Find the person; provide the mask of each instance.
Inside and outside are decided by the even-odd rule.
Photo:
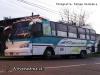
[[[99,39],[97,47],[97,51],[100,52],[100,41]]]
[[[4,56],[4,50],[8,47],[6,45],[6,41],[7,41],[11,32],[11,28],[12,27],[8,26],[4,28],[1,34],[1,39],[0,37],[1,44],[1,48],[0,52],[1,56]]]
[[[4,27],[2,26],[0,26],[0,55],[2,55],[3,51],[2,53],[3,49],[2,41],[3,37],[3,33]]]
[[[92,52],[95,52],[95,46],[90,47],[92,48]]]

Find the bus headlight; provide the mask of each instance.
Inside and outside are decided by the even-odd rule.
[[[20,48],[29,47],[29,43],[23,43],[25,44],[21,44],[20,47]]]

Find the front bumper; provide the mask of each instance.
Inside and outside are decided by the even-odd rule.
[[[32,53],[30,49],[28,48],[15,48],[13,49],[6,49],[5,52],[5,56],[28,56],[32,55]]]

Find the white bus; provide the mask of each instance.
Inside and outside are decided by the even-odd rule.
[[[38,55],[42,55],[46,57],[50,57],[54,55],[79,55],[81,57],[85,57],[90,53],[95,52],[94,48],[96,40],[96,34],[95,30],[91,29],[84,28],[69,24],[70,23],[62,23],[50,21],[46,20],[48,19],[38,18],[40,19],[35,19],[30,22],[29,20],[25,21],[17,21],[13,26],[13,43],[11,43],[11,42],[6,45],[8,45],[8,49],[5,50],[5,56],[29,56]]]

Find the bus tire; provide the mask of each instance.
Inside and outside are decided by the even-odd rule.
[[[44,55],[45,58],[50,58],[54,55],[55,55],[54,51],[52,47],[50,47],[46,48],[46,49],[43,55]]]
[[[81,51],[79,56],[81,57],[79,58],[86,58],[87,57],[87,53],[84,49],[83,51]]]

